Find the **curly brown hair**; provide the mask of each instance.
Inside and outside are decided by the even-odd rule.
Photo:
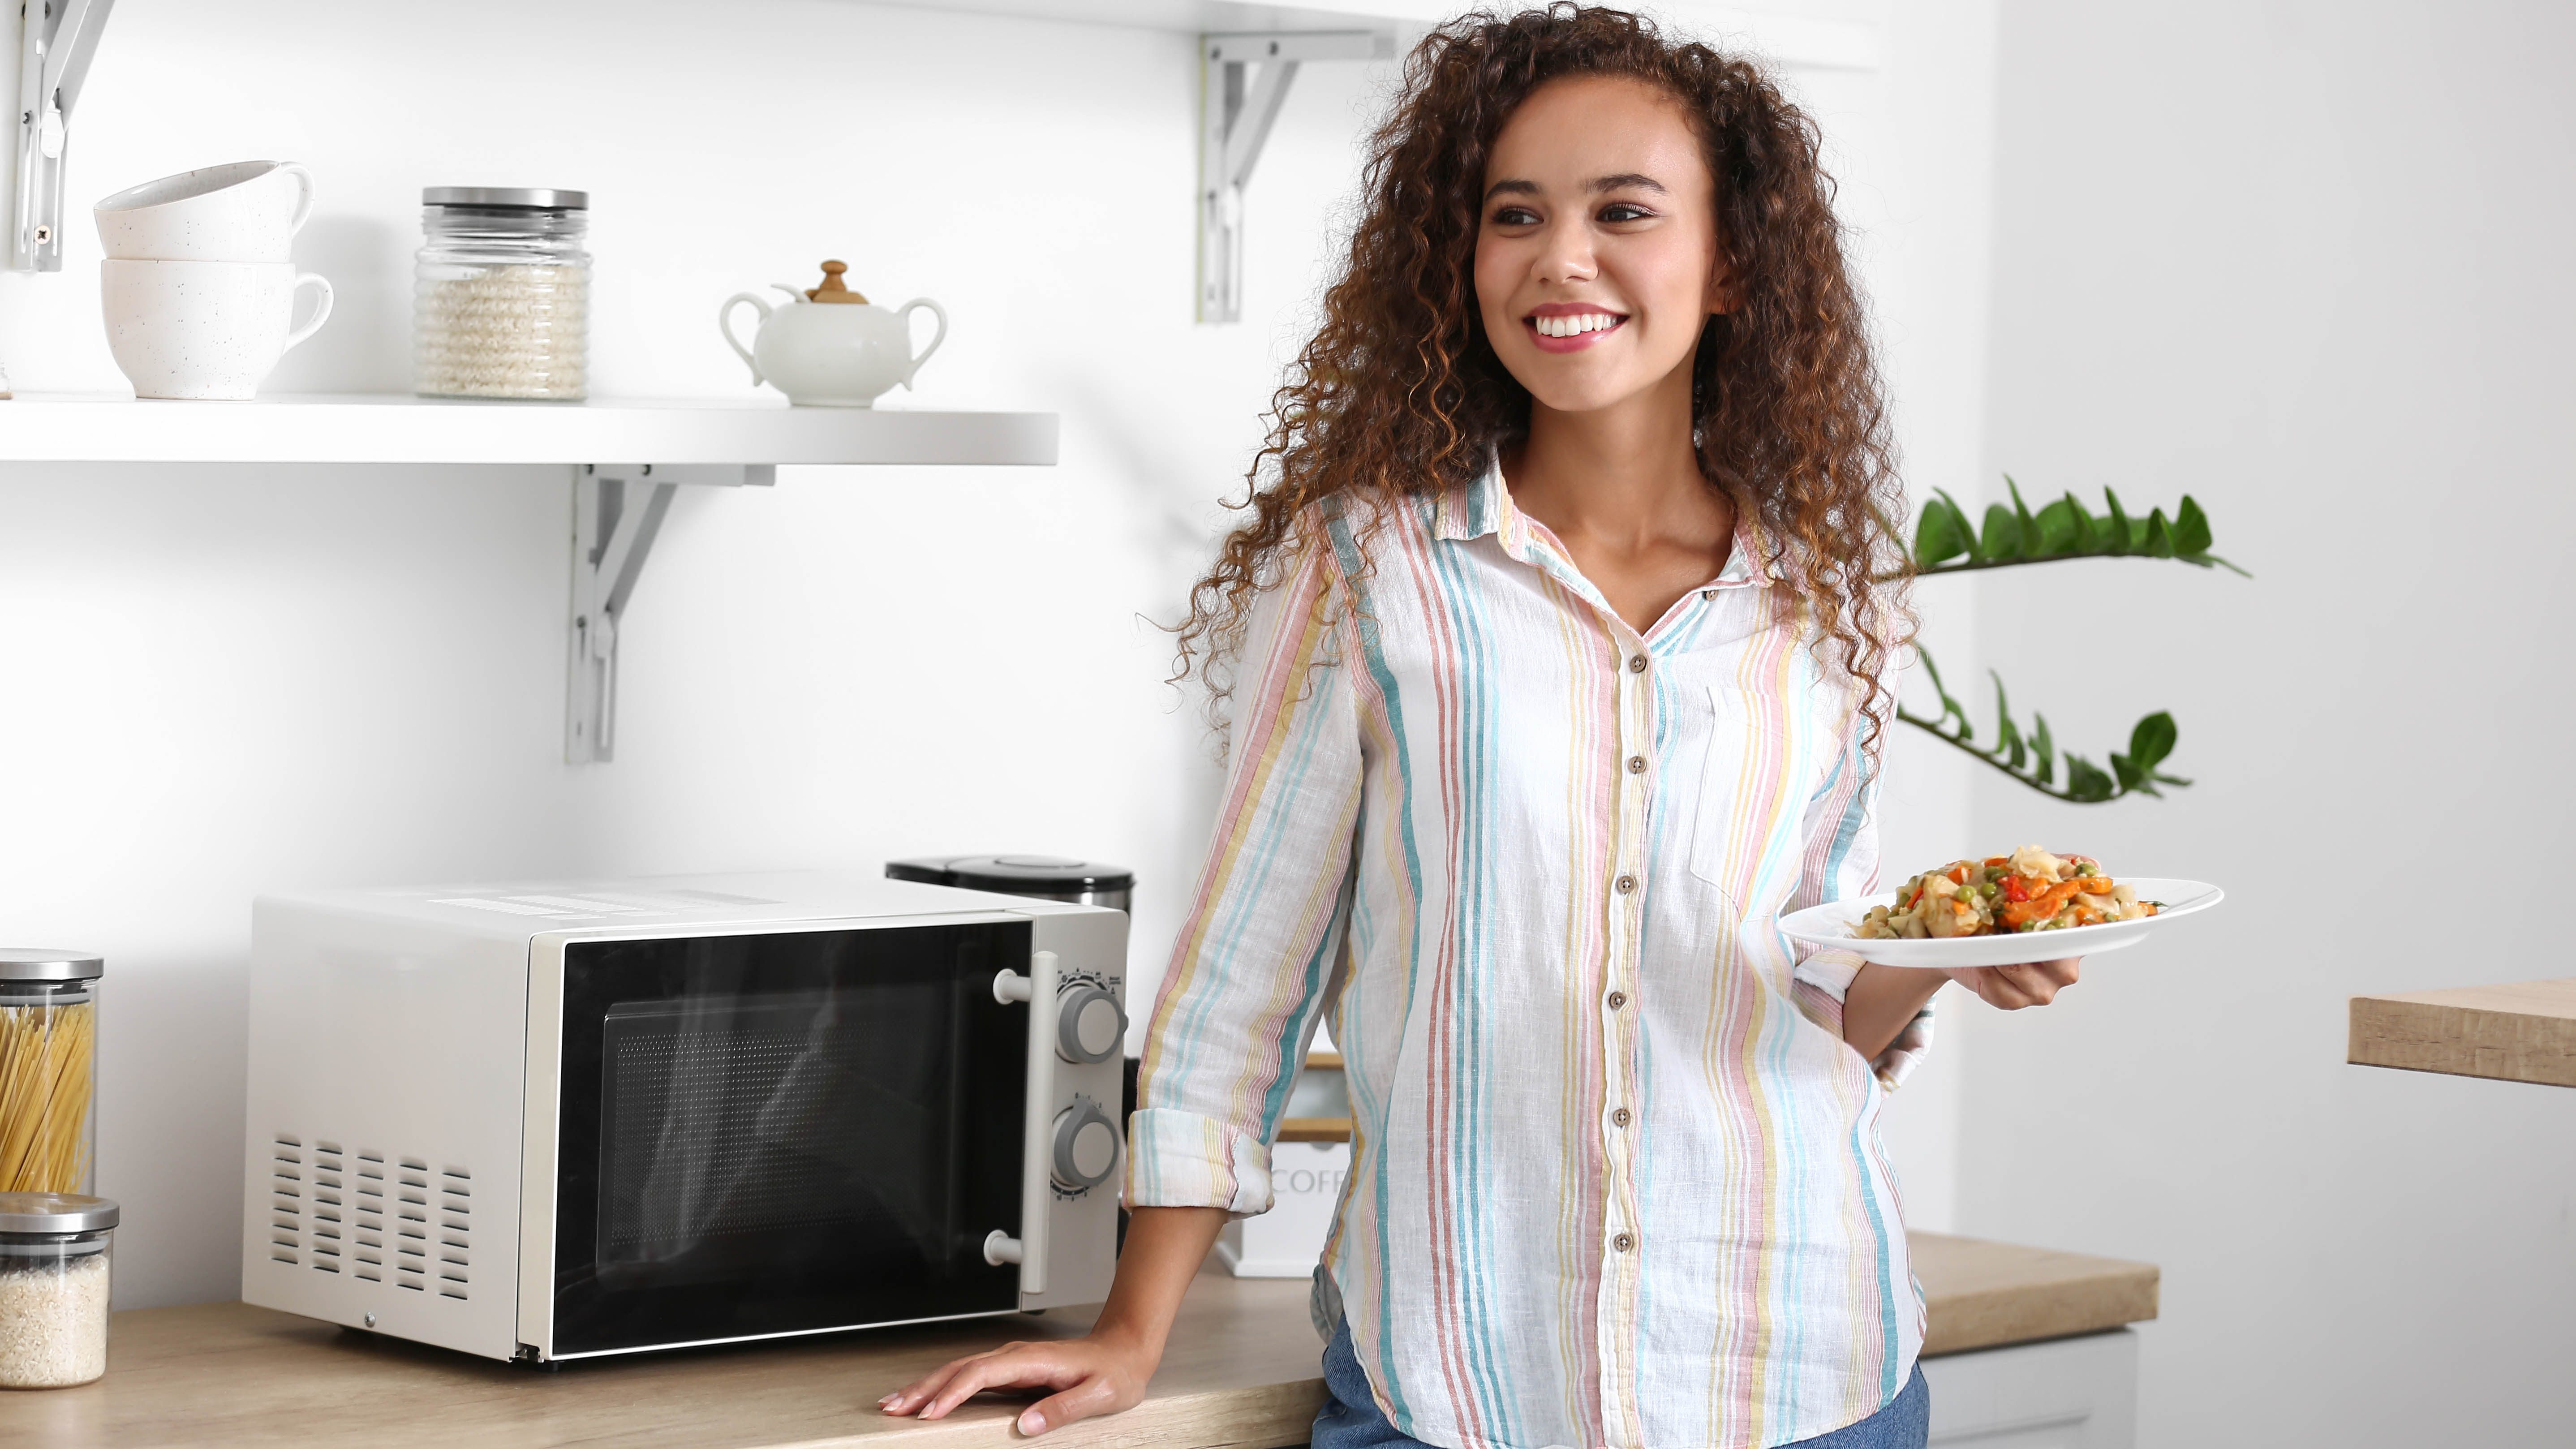
[[[1530,399],[1484,336],[1473,273],[1488,153],[1508,116],[1543,83],[1568,75],[1633,76],[1669,92],[1691,116],[1715,181],[1718,233],[1729,260],[1737,310],[1710,318],[1694,354],[1694,436],[1703,477],[1756,519],[1772,577],[1809,610],[1820,651],[1830,640],[1846,673],[1864,685],[1865,747],[1874,750],[1894,701],[1883,675],[1912,628],[1904,593],[1911,561],[1893,532],[1904,505],[1861,299],[1849,276],[1816,127],[1755,64],[1696,43],[1673,43],[1639,15],[1562,2],[1513,15],[1470,14],[1436,28],[1408,56],[1402,94],[1372,140],[1346,268],[1324,297],[1323,322],[1274,396],[1272,429],[1248,476],[1247,510],[1191,593],[1191,614],[1177,629],[1181,676],[1199,659],[1212,711],[1222,710],[1254,595],[1307,539],[1328,501],[1386,502],[1467,483],[1528,429]],[[1384,507],[1349,510],[1383,520]]]

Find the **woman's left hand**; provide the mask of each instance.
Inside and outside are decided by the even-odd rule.
[[[2081,958],[2067,958],[2030,964],[1983,967],[1946,968],[1944,973],[1991,1005],[2006,1010],[2049,1004],[2060,990],[2078,981]]]

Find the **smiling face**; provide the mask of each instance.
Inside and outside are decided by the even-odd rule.
[[[1580,76],[1552,80],[1531,94],[1507,120],[1490,153],[1475,258],[1475,280],[1483,325],[1505,367],[1545,408],[1577,413],[1614,406],[1665,384],[1687,386],[1687,368],[1707,317],[1726,310],[1725,271],[1714,218],[1714,182],[1687,116],[1671,96],[1648,83],[1623,77]]]

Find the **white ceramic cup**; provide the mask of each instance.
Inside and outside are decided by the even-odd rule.
[[[305,167],[294,162],[246,161],[178,173],[116,193],[95,205],[94,217],[108,258],[269,263],[289,262],[291,240],[310,215],[314,198],[313,178]]]
[[[104,312],[111,353],[141,398],[248,400],[285,352],[315,333],[332,313],[333,293],[329,281],[315,274],[299,274],[292,264],[109,258],[102,263]],[[294,294],[309,285],[319,292],[312,316],[290,331]]]

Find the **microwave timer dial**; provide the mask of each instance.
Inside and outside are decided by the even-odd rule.
[[[1073,1064],[1092,1064],[1107,1060],[1122,1046],[1129,1022],[1113,988],[1105,982],[1071,978],[1060,988],[1057,1045],[1059,1056]]]
[[[1114,1123],[1095,1101],[1078,1095],[1073,1104],[1058,1115],[1052,1136],[1052,1174],[1059,1188],[1078,1193],[1099,1185],[1111,1176],[1117,1164],[1118,1136]]]

